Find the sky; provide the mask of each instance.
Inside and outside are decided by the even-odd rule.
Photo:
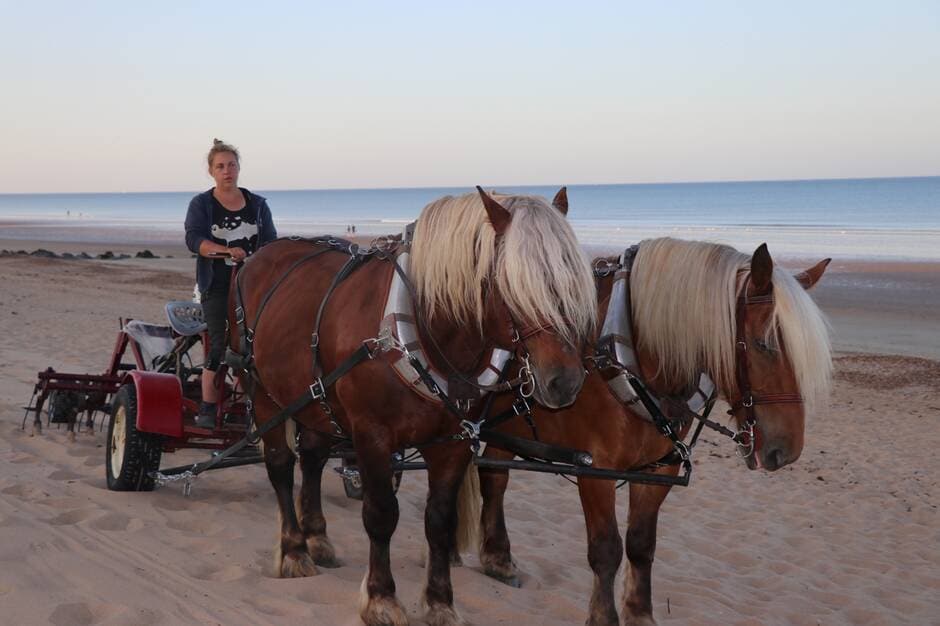
[[[242,184],[260,189],[609,183],[940,175],[940,2],[551,2],[275,2],[61,2],[0,0],[0,193],[199,190],[211,186],[204,158],[214,136],[234,144],[242,151]]]

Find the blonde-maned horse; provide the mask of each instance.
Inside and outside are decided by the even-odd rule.
[[[773,471],[795,461],[802,454],[805,419],[828,394],[831,371],[830,343],[825,318],[806,292],[822,276],[829,259],[795,276],[775,267],[765,245],[749,256],[726,246],[664,238],[640,243],[628,280],[637,360],[648,388],[661,398],[684,397],[698,386],[701,372],[710,376],[739,426],[754,418],[753,450],[745,456],[747,467]],[[539,440],[591,452],[595,467],[621,470],[640,469],[664,457],[672,448],[671,441],[617,398],[606,381],[617,373],[612,370],[593,370],[574,405],[561,411],[534,410]],[[618,625],[613,588],[623,549],[615,514],[615,482],[581,477],[577,482],[587,526],[588,560],[595,575],[587,624]],[[625,624],[652,624],[651,571],[655,546],[658,510],[671,487],[632,483],[629,488],[629,511],[625,542],[628,560],[622,614]],[[509,476],[505,470],[481,469],[483,543],[480,552],[486,573],[511,584],[519,584],[503,513],[503,499]],[[610,305],[614,276],[598,277],[599,314],[603,320]],[[498,429],[522,438],[529,435],[528,427],[518,419]],[[653,470],[660,474],[677,475],[678,464]],[[487,457],[508,458],[508,454],[488,447]],[[691,423],[684,421],[680,433],[684,437]]]
[[[590,268],[565,218],[567,199],[563,189],[552,204],[540,197],[491,195],[480,192],[437,200],[422,210],[410,248],[408,269],[416,290],[415,314],[420,341],[431,368],[472,379],[489,365],[489,356],[495,348],[529,355],[538,401],[553,408],[572,404],[585,378],[581,355],[595,325],[597,299]],[[458,418],[440,403],[419,394],[388,362],[402,354],[394,351],[360,363],[327,391],[328,412],[314,404],[296,415],[298,448],[303,478],[296,510],[293,495],[294,452],[285,440],[284,425],[265,434],[264,461],[278,500],[281,524],[276,569],[282,577],[315,575],[316,565],[336,566],[335,552],[329,540],[320,502],[320,480],[334,434],[332,419],[354,446],[363,487],[362,519],[370,541],[369,562],[361,589],[360,615],[366,624],[406,624],[408,615],[396,597],[388,544],[398,521],[398,506],[392,485],[392,454],[419,445],[427,463],[429,488],[425,520],[428,543],[427,580],[423,595],[429,624],[458,624],[450,576],[450,556],[457,547],[457,499],[472,454],[468,442],[451,437],[461,432]],[[311,386],[311,331],[320,306],[348,256],[340,253],[323,254],[309,263],[301,261],[317,252],[317,245],[308,241],[280,240],[264,247],[246,263],[239,276],[246,320],[258,320],[252,331],[258,386],[253,397],[259,427]],[[387,292],[396,270],[383,254],[370,256],[331,292],[318,332],[321,372],[329,373],[380,331]]]

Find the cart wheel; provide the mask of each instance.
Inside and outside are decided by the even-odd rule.
[[[110,490],[123,491],[153,491],[156,482],[149,474],[159,469],[162,452],[162,442],[159,435],[139,432],[136,427],[137,408],[136,387],[132,384],[126,384],[114,395],[107,434],[106,471],[107,485]]]

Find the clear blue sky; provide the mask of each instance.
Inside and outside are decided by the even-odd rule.
[[[294,188],[537,184],[940,175],[940,2],[471,2],[291,3],[269,2],[0,2],[0,192],[193,190],[210,186],[203,158],[214,136],[235,143],[243,152],[243,184],[257,189]]]

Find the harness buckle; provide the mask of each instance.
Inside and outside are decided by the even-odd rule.
[[[681,441],[674,442],[674,447],[676,452],[679,456],[682,461],[688,461],[691,457],[691,450],[688,445]]]
[[[313,400],[320,400],[326,397],[326,392],[321,378],[316,378],[314,382],[309,386],[309,390]]]
[[[392,333],[391,326],[383,326],[380,330],[376,337],[366,340],[366,343],[372,343],[375,347],[370,353],[370,358],[374,358],[374,354],[388,352],[399,347],[398,343]]]
[[[235,310],[235,320],[236,324],[242,324],[245,320],[245,313],[243,307],[237,306]]]
[[[313,334],[312,332],[311,348],[317,348],[319,344],[319,334],[315,331]]]
[[[526,397],[520,395],[516,400],[511,407],[515,415],[519,416],[531,413],[531,406],[527,401]]]
[[[521,336],[517,328],[513,327],[512,331],[511,340],[512,343],[517,343],[521,340]]]
[[[460,421],[460,427],[463,431],[458,436],[459,439],[464,440],[478,441],[480,433],[480,423],[465,419]]]
[[[246,341],[249,343],[253,343],[254,335],[254,330],[250,328],[246,328]]]
[[[742,406],[745,408],[750,408],[754,406],[754,400],[752,395],[748,395],[747,399],[742,399]]]

